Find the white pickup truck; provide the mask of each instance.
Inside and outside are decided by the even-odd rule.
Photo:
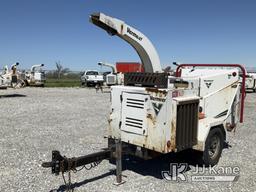
[[[104,80],[103,77],[103,75],[99,74],[99,72],[95,70],[88,70],[84,72],[81,76],[81,84],[82,86],[86,85],[87,86],[91,86],[102,85]]]

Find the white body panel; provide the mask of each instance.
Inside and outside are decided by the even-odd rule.
[[[39,64],[37,65],[33,65],[30,70],[25,73],[25,78],[28,84],[28,85],[32,85],[43,86],[46,80],[45,72],[42,70],[42,66],[43,68],[44,64]]]
[[[148,126],[147,117],[148,111],[150,111],[150,105],[149,100],[150,102],[150,96],[147,94],[142,94],[135,93],[123,92],[122,95],[123,99],[122,104],[122,109],[121,114],[122,112],[121,120],[122,124],[121,127],[121,131],[133,133],[135,134],[147,136],[148,132],[146,128]]]
[[[190,81],[193,79],[198,81],[200,86],[198,89],[198,96],[202,97],[200,104],[201,107],[203,107],[203,111],[207,116],[214,117],[221,113],[221,112],[225,111],[229,108],[230,104],[230,100],[233,100],[236,89],[231,88],[233,84],[238,83],[239,79],[238,70],[233,68],[234,69],[197,69],[193,71],[190,69],[182,70],[182,79]],[[237,76],[232,76],[234,72]],[[218,105],[215,104],[218,103]]]
[[[237,124],[239,113],[240,89],[238,69],[224,70],[208,69],[204,71],[184,73],[182,79],[190,83],[187,88],[179,88],[169,84],[169,89],[153,89],[141,87],[123,86],[112,86],[111,96],[112,100],[111,110],[109,122],[109,138],[119,138],[124,142],[159,152],[164,153],[177,150],[175,144],[176,139],[177,113],[177,106],[183,102],[195,100],[199,100],[199,104],[203,109],[203,113],[205,114],[205,118],[201,120],[197,119],[198,123],[197,142],[193,147],[194,149],[204,151],[204,144],[211,128],[215,126],[222,126],[226,130],[227,124]],[[169,141],[171,145],[168,146]],[[208,82],[212,83],[207,85]]]
[[[246,89],[252,90],[256,90],[256,73],[248,73],[246,79],[245,85]]]
[[[7,88],[9,83],[11,82],[8,83],[8,80],[0,75],[0,88]]]
[[[34,77],[36,81],[41,81],[42,79],[41,73],[39,72],[35,72]]]
[[[156,151],[163,152],[167,150],[165,145],[167,140],[171,140],[171,129],[169,129],[171,121],[171,107],[166,106],[171,106],[171,102],[172,96],[171,92],[161,93],[157,94],[151,93],[144,88],[139,88],[124,86],[112,86],[111,96],[112,98],[112,111],[110,115],[109,126],[109,136],[113,138],[121,138],[125,142],[155,150]],[[153,106],[158,107],[157,104],[159,100],[162,105],[161,108],[157,113]],[[119,129],[120,123],[121,121],[121,129]],[[120,98],[123,98],[122,102],[121,103]],[[134,127],[136,126],[140,126],[142,128]]]

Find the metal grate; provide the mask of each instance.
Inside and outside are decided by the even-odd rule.
[[[108,75],[107,78],[107,84],[115,84],[115,83],[116,79],[115,81],[115,76],[113,75]]]
[[[178,151],[183,150],[188,148],[192,148],[192,146],[197,144],[198,121],[198,116],[199,100],[190,100],[192,101],[188,101],[180,102],[178,106],[177,107],[177,114],[176,135],[176,148]]]
[[[136,99],[127,98],[126,105],[128,107],[140,108],[143,109],[144,107],[144,100]]]
[[[120,127],[122,131],[145,136],[147,135],[147,112],[149,108],[149,95],[147,94],[133,93],[123,92],[122,95],[122,99],[121,120],[121,127]]]
[[[131,86],[135,86],[150,87],[163,88],[167,88],[168,84],[168,74],[166,73],[127,73],[125,74],[124,75],[124,85]]]
[[[136,128],[142,129],[143,124],[143,120],[133,118],[127,117],[126,116],[125,125],[128,126]]]

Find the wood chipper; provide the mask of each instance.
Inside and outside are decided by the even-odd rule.
[[[19,64],[18,62],[15,63],[11,65],[11,70],[9,70],[7,64],[4,68],[4,69],[0,75],[0,87],[5,88],[9,87],[13,88],[17,88],[24,87],[25,85],[25,83],[22,77],[22,73],[18,71],[17,72],[17,68]]]
[[[121,170],[122,172],[122,155],[127,154],[147,159],[163,154],[179,152],[188,149],[193,149],[201,152],[200,160],[207,166],[217,164],[221,155],[224,143],[228,138],[228,131],[232,131],[237,126],[238,122],[243,122],[243,113],[245,93],[245,70],[243,66],[238,64],[182,64],[177,67],[176,76],[172,76],[162,71],[158,54],[152,43],[146,36],[123,21],[107,16],[102,13],[99,13],[90,15],[90,21],[97,26],[105,30],[111,35],[116,35],[127,42],[135,49],[139,56],[146,72],[140,73],[126,73],[124,76],[124,85],[111,86],[111,104],[108,128],[108,145],[105,150],[80,157],[67,158],[61,155],[59,151],[52,151],[52,161],[43,163],[42,167],[50,167],[53,173],[57,175],[60,173],[68,172],[84,165],[94,163],[104,159],[116,160],[116,166],[117,184],[122,183]],[[243,74],[241,84],[239,72]]]
[[[44,66],[44,64],[36,64],[31,67],[30,71],[26,71],[24,75],[25,75],[24,80],[27,86],[37,86],[44,87],[44,85],[46,81],[45,71],[42,69]]]

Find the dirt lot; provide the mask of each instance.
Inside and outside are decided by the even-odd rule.
[[[87,154],[98,150],[106,146],[106,141],[103,137],[106,133],[107,121],[110,103],[109,93],[97,93],[92,89],[70,88],[26,88],[15,90],[0,90],[0,136],[0,191],[25,191],[65,191],[65,187],[61,176],[56,177],[50,174],[50,170],[41,168],[41,162],[51,160],[51,150],[55,149],[70,157]],[[202,192],[211,191],[256,191],[256,149],[255,145],[256,133],[256,94],[248,94],[246,99],[245,118],[245,124],[240,124],[235,133],[230,133],[229,143],[230,147],[224,150],[218,166],[238,166],[240,169],[240,176],[237,182],[177,182],[164,180],[161,176],[161,171],[170,170],[169,166],[170,162],[189,162],[194,158],[183,153],[176,155],[169,155],[156,159],[144,162],[138,162],[132,161],[124,162],[124,172],[126,183],[118,187],[113,184],[115,180],[114,169],[116,167],[108,163],[108,161],[104,161],[94,169],[89,171],[84,170],[72,175],[73,188],[77,191],[171,191],[198,191]],[[191,170],[186,172],[187,178],[192,174]]]

